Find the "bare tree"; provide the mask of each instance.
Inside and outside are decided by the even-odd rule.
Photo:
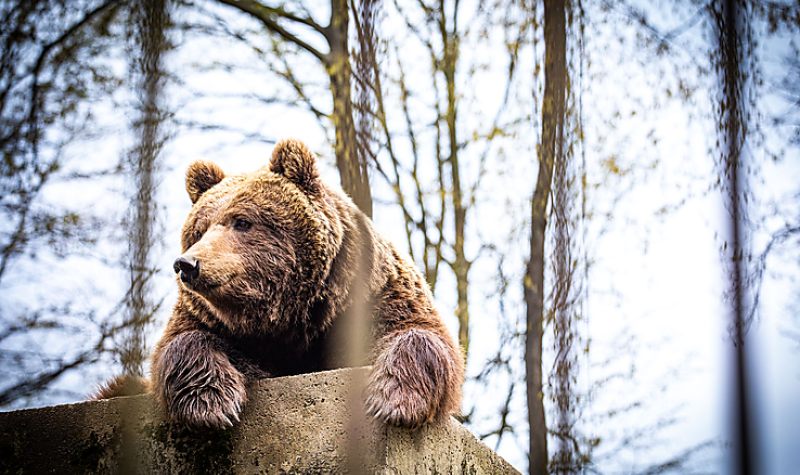
[[[545,418],[543,385],[542,344],[545,315],[544,301],[545,233],[547,226],[548,199],[551,192],[554,162],[561,155],[564,146],[565,108],[567,80],[566,45],[566,5],[564,1],[545,2],[544,13],[544,28],[545,82],[542,106],[541,141],[538,151],[539,166],[536,184],[531,202],[530,256],[523,284],[527,315],[525,355],[527,399],[529,430],[529,470],[531,474],[545,474],[548,470],[547,425]]]
[[[343,188],[366,215],[372,216],[372,200],[368,177],[368,164],[356,149],[357,140],[354,119],[353,102],[351,96],[351,67],[349,45],[349,5],[347,0],[330,0],[330,17],[327,25],[321,25],[311,17],[304,5],[299,6],[305,13],[299,13],[283,5],[274,6],[254,0],[218,0],[249,15],[262,23],[270,32],[286,42],[296,46],[316,59],[324,69],[329,79],[329,87],[333,106],[330,116],[335,132],[335,152],[337,166]],[[328,52],[321,51],[303,37],[292,32],[290,28],[303,27],[306,34],[312,34],[326,43],[328,47]],[[285,25],[292,25],[288,29]]]
[[[82,254],[93,254],[88,250],[97,244],[108,222],[88,209],[74,209],[45,198],[46,192],[59,184],[69,183],[75,186],[116,174],[120,169],[115,163],[98,168],[77,167],[70,157],[73,144],[94,140],[101,132],[85,104],[97,101],[117,86],[118,78],[100,61],[113,36],[110,30],[120,10],[118,1],[68,2],[53,0],[38,2],[1,2],[0,11],[5,23],[0,36],[0,148],[3,158],[0,162],[0,207],[5,225],[0,233],[0,285],[4,286],[0,305],[0,358],[4,383],[0,387],[0,405],[12,404],[50,389],[63,375],[81,370],[113,351],[113,339],[122,326],[111,321],[118,307],[109,314],[82,306],[79,291],[60,301],[56,298],[43,303],[30,300],[20,302],[11,290],[20,282],[8,276],[19,276],[19,266],[30,265],[39,269],[49,268],[51,260]],[[77,333],[86,332],[92,335],[67,354],[52,354],[48,342]],[[49,270],[32,278],[46,280],[51,276]]]
[[[418,66],[417,56],[405,55],[396,48],[390,48],[389,55],[394,61],[378,75],[376,119],[381,133],[384,154],[376,157],[375,171],[389,186],[402,215],[409,251],[413,259],[420,265],[431,288],[436,292],[442,268],[452,272],[455,282],[455,312],[458,323],[459,343],[468,359],[470,354],[470,271],[474,263],[488,247],[470,229],[470,213],[475,207],[496,139],[512,136],[511,129],[519,124],[508,118],[508,104],[517,69],[519,51],[525,42],[525,27],[515,24],[508,28],[508,62],[502,99],[492,120],[470,137],[460,137],[469,118],[458,113],[481,93],[462,86],[474,73],[480,59],[460,57],[460,46],[474,36],[487,35],[490,27],[502,25],[502,20],[492,18],[489,8],[482,4],[471,10],[459,2],[409,5],[393,2],[395,10],[405,24],[407,32],[421,53],[427,56],[430,74],[424,81],[409,77],[409,70]],[[516,14],[516,4],[497,2],[499,19]],[[474,178],[464,178],[470,168],[479,170]],[[425,105],[425,115],[415,110],[421,102]],[[469,17],[470,21],[460,25],[458,17]],[[468,256],[470,247],[478,248],[478,252]],[[433,133],[429,143],[425,135]],[[424,21],[413,21],[420,16]],[[403,154],[404,147],[411,153]]]
[[[384,99],[385,92],[380,84],[377,112],[390,161],[390,168],[376,164],[377,171],[392,187],[402,212],[410,251],[415,259],[412,232],[420,232],[423,238],[422,253],[417,260],[422,261],[429,284],[435,288],[440,264],[445,262],[455,275],[457,300],[455,313],[459,323],[458,332],[459,343],[467,358],[469,354],[469,270],[472,264],[465,252],[468,200],[461,174],[460,154],[463,147],[458,138],[458,96],[456,70],[459,63],[459,44],[464,34],[457,23],[461,9],[459,1],[449,4],[442,1],[432,6],[422,3],[418,5],[425,19],[424,24],[416,25],[409,19],[407,8],[395,1],[395,7],[416,39],[423,44],[430,61],[433,74],[430,85],[436,94],[434,124],[436,132],[435,155],[439,200],[438,209],[434,210],[428,205],[423,183],[419,174],[421,152],[416,129],[420,127],[408,108],[409,89],[404,66],[397,54],[399,76],[396,81],[400,91],[400,98],[413,156],[409,177],[416,191],[412,197],[406,196],[401,184],[403,161],[394,148],[393,137],[397,132],[390,130]],[[446,259],[443,252],[445,215],[452,212],[453,222],[452,259]],[[441,77],[443,81],[442,92],[438,81]],[[420,212],[414,213],[412,206],[418,207]]]

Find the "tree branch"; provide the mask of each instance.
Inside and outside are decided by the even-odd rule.
[[[291,13],[285,10],[281,7],[269,7],[264,5],[259,2],[251,0],[218,0],[222,3],[230,6],[250,15],[260,21],[271,31],[277,34],[283,39],[296,45],[310,53],[319,59],[322,63],[326,63],[327,59],[327,55],[282,27],[278,22],[278,18],[282,18],[309,26],[327,38],[327,30],[309,18],[299,16]]]

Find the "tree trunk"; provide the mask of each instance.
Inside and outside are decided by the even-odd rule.
[[[372,202],[367,170],[368,158],[358,153],[353,115],[353,106],[351,96],[351,72],[348,43],[349,5],[347,0],[331,0],[331,11],[330,24],[326,27],[317,24],[310,18],[305,18],[289,13],[281,7],[269,7],[256,0],[218,0],[223,3],[250,15],[263,23],[265,27],[283,40],[294,44],[317,58],[324,66],[328,75],[333,104],[331,116],[335,131],[335,156],[342,186],[344,190],[364,213],[371,217],[372,213]],[[329,53],[325,54],[303,39],[282,26],[281,21],[300,24],[322,34],[329,46]]]
[[[711,12],[718,39],[715,65],[720,78],[722,93],[719,98],[718,113],[721,153],[720,159],[725,205],[728,211],[729,229],[724,257],[727,261],[728,287],[734,344],[734,388],[732,397],[736,420],[733,426],[733,443],[735,458],[734,473],[745,475],[756,472],[758,462],[753,433],[755,426],[750,416],[750,396],[745,348],[746,326],[745,307],[747,287],[745,283],[746,268],[745,260],[747,256],[745,234],[747,195],[742,152],[747,138],[748,102],[747,89],[748,69],[752,63],[748,61],[753,49],[746,2],[739,0],[720,0],[712,4]]]
[[[135,209],[131,218],[130,267],[130,296],[127,302],[127,318],[131,324],[120,351],[124,374],[139,376],[143,375],[143,364],[147,353],[144,338],[144,326],[152,320],[156,306],[150,296],[150,282],[152,274],[151,251],[154,245],[154,232],[156,217],[155,182],[158,156],[163,138],[160,129],[162,116],[160,102],[164,76],[162,69],[162,55],[167,45],[164,31],[169,23],[167,0],[154,0],[135,7],[131,13],[134,22],[141,55],[136,61],[134,66],[141,81],[138,92],[140,115],[136,128],[141,140],[131,155],[131,165],[135,194]]]
[[[443,46],[443,57],[441,69],[444,75],[447,89],[447,108],[445,114],[445,120],[447,127],[449,151],[446,160],[451,172],[451,203],[454,215],[454,232],[455,238],[454,247],[455,259],[452,264],[457,286],[457,303],[456,314],[459,324],[459,343],[466,359],[468,355],[470,338],[469,333],[469,314],[468,277],[470,262],[466,259],[464,247],[465,235],[466,210],[464,206],[458,152],[457,127],[457,95],[455,89],[455,76],[458,57],[457,10],[457,2],[454,6],[452,31],[448,29],[445,2],[441,1],[439,7],[439,28]]]
[[[326,33],[330,51],[325,60],[325,67],[329,77],[333,104],[332,120],[335,130],[335,151],[337,167],[340,173],[340,178],[343,189],[353,200],[360,210],[368,216],[372,217],[372,201],[368,178],[367,158],[357,153],[355,129],[351,93],[351,69],[348,45],[348,27],[349,13],[347,0],[331,0],[331,21]]]
[[[534,474],[546,474],[548,466],[547,433],[544,406],[542,357],[542,342],[544,318],[544,243],[547,220],[547,202],[551,191],[554,162],[557,152],[562,145],[558,139],[564,126],[566,86],[566,47],[565,0],[544,1],[545,79],[545,86],[542,110],[542,127],[541,142],[538,152],[539,167],[537,181],[531,204],[531,228],[530,257],[524,279],[524,292],[527,314],[525,357],[528,417],[529,421],[529,473]]]

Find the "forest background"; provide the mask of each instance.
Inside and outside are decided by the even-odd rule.
[[[521,470],[530,472],[665,473],[725,472],[790,473],[800,462],[792,443],[800,438],[800,312],[798,296],[800,217],[800,4],[788,1],[413,1],[341,0],[274,3],[253,0],[183,1],[0,0],[0,43],[0,407],[11,409],[81,400],[104,380],[120,372],[147,373],[147,355],[167,319],[177,291],[170,264],[178,252],[180,227],[189,207],[182,176],[193,159],[212,160],[229,172],[246,172],[264,165],[277,139],[299,137],[319,155],[326,180],[341,185],[382,232],[414,259],[434,291],[438,306],[469,359],[462,418],[470,430]]]

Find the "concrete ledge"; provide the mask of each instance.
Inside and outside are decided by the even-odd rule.
[[[192,432],[166,423],[148,395],[0,413],[0,473],[404,473],[489,474],[517,473],[515,469],[477,440],[455,420],[413,432],[364,420],[356,401],[367,374],[368,368],[347,369],[260,381],[249,388],[249,401],[240,424],[230,430],[219,432]]]

